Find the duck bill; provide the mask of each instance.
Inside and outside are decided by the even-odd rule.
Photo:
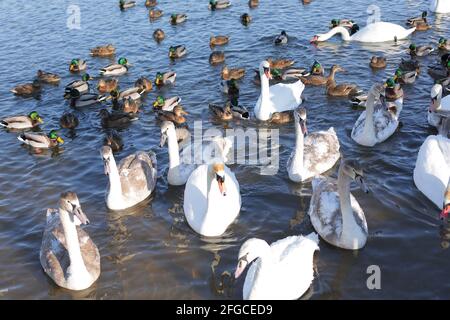
[[[369,193],[369,189],[366,184],[362,176],[360,175],[356,175],[355,180],[363,192],[368,193]]]
[[[238,264],[235,271],[235,279],[239,278],[245,269],[247,265],[247,263],[246,261],[241,259],[242,260],[239,260]]]
[[[88,225],[90,223],[89,220],[85,214],[82,210],[81,207],[77,206],[74,210],[74,213],[77,218],[78,218],[81,223],[81,224]]]
[[[56,138],[58,139],[56,139],[59,144],[63,144],[64,142],[63,138],[59,137]]]
[[[183,110],[181,112],[182,115],[188,115],[189,113]]]
[[[43,119],[40,117],[38,117],[37,120],[39,123],[43,123]]]

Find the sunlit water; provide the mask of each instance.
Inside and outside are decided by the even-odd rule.
[[[99,152],[105,132],[100,125],[97,106],[75,111],[81,122],[74,134],[61,130],[65,143],[60,154],[34,155],[19,144],[16,133],[0,132],[1,157],[0,174],[0,297],[4,299],[27,298],[166,299],[170,298],[207,299],[242,298],[243,277],[234,282],[223,272],[234,272],[240,245],[249,237],[258,237],[270,242],[292,235],[311,232],[312,228],[306,217],[311,195],[311,183],[296,184],[289,181],[285,167],[295,141],[293,124],[280,127],[280,169],[276,175],[261,175],[257,166],[231,165],[241,186],[242,209],[237,220],[221,238],[203,239],[189,228],[182,213],[183,187],[169,187],[165,177],[168,165],[167,149],[158,147],[160,132],[150,106],[157,94],[181,96],[191,126],[195,120],[203,120],[203,127],[225,128],[220,124],[211,124],[207,103],[226,101],[219,89],[220,67],[211,67],[208,63],[210,34],[229,34],[231,41],[225,48],[227,65],[246,67],[247,73],[241,84],[241,103],[253,108],[259,94],[259,88],[253,84],[253,69],[266,57],[295,59],[297,66],[308,66],[317,58],[327,69],[337,62],[348,71],[337,75],[337,82],[356,82],[366,91],[375,81],[382,81],[392,74],[410,43],[367,45],[344,43],[336,39],[315,49],[308,41],[315,33],[326,31],[331,18],[352,18],[362,26],[366,25],[368,1],[314,1],[305,7],[299,0],[262,1],[257,9],[249,10],[246,1],[233,0],[231,8],[214,12],[207,10],[207,1],[159,1],[165,16],[150,23],[143,0],[130,10],[121,13],[115,1],[24,1],[2,0],[0,4],[1,33],[0,88],[0,117],[37,110],[46,121],[40,128],[46,132],[57,127],[60,115],[71,108],[62,98],[65,84],[78,77],[68,73],[68,62],[75,57],[88,58],[88,73],[97,77],[99,68],[110,63],[109,59],[89,58],[89,47],[113,42],[117,49],[116,57],[125,56],[133,65],[128,74],[120,78],[121,89],[130,87],[139,76],[153,77],[157,71],[175,70],[178,75],[175,87],[153,91],[146,97],[140,120],[120,132],[125,142],[125,149],[115,156],[120,159],[137,150],[153,150],[157,153],[159,178],[154,197],[148,205],[122,216],[109,212],[105,206],[104,195],[107,182]],[[334,126],[338,134],[343,154],[348,158],[360,159],[372,193],[366,195],[354,187],[353,192],[365,211],[370,233],[366,247],[358,252],[340,250],[320,241],[320,252],[315,256],[316,278],[304,298],[319,299],[386,298],[449,298],[450,285],[447,279],[450,266],[449,251],[442,248],[445,235],[437,219],[438,209],[415,188],[412,175],[418,149],[428,134],[435,134],[427,125],[426,114],[432,80],[424,70],[438,59],[433,55],[420,60],[424,71],[413,86],[404,86],[405,100],[401,118],[403,125],[389,140],[373,148],[358,147],[350,138],[350,131],[360,111],[353,110],[345,99],[330,99],[325,96],[323,87],[306,87],[309,132]],[[76,191],[91,222],[86,229],[100,249],[102,274],[90,289],[77,293],[58,288],[42,271],[38,257],[47,208],[56,206],[60,191]],[[62,78],[60,87],[45,86],[40,100],[15,97],[9,91],[14,85],[32,80],[38,68],[60,74]],[[377,1],[383,20],[404,25],[406,18],[419,15],[428,5],[428,1],[383,1]],[[449,36],[449,16],[430,15],[431,31],[414,33],[412,39],[417,44],[435,43],[440,36]],[[381,290],[367,290],[368,265],[377,265],[382,269]],[[66,27],[68,6],[74,4],[81,8],[81,30],[72,30]],[[189,54],[179,61],[170,62],[167,55],[169,45],[186,44]],[[367,64],[373,54],[385,54],[390,62],[385,70],[373,72]],[[273,36],[283,29],[291,36],[289,44],[280,48],[272,44]],[[169,13],[186,12],[189,20],[180,26],[169,26]],[[159,45],[152,40],[152,32],[161,27],[166,33],[166,39]],[[238,16],[248,11],[254,19],[248,28],[240,25]],[[252,127],[261,126],[253,122],[230,123],[230,127]]]

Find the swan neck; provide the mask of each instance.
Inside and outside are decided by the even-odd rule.
[[[350,39],[350,35],[347,29],[343,27],[337,26],[339,27],[336,27],[331,30],[323,36],[322,40],[325,41],[337,34],[340,34],[343,40],[345,41],[349,41]]]
[[[264,73],[265,72],[260,72],[261,93],[261,97],[262,99],[266,99],[268,96],[269,98],[269,81],[267,77]]]
[[[80,272],[87,272],[82,256],[76,226],[74,221],[72,221],[68,212],[60,208],[59,211],[60,220],[64,231],[65,239],[70,260],[70,264],[71,276],[74,276],[74,273]]]
[[[120,199],[122,196],[122,192],[120,176],[117,166],[116,162],[113,156],[111,156],[109,160],[111,162],[109,163],[110,169],[109,175],[110,189],[110,197],[117,197]]]
[[[342,217],[342,234],[349,234],[348,229],[350,228],[353,215],[353,211],[351,206],[350,193],[350,185],[351,181],[349,176],[342,171],[344,170],[340,166],[338,174],[338,192],[339,196],[340,206]]]
[[[364,127],[363,135],[367,137],[375,137],[375,129],[373,120],[374,106],[375,99],[373,95],[369,93],[368,98],[366,105],[366,115]]]
[[[295,151],[293,161],[295,168],[298,168],[303,171],[303,167],[304,149],[304,135],[301,128],[300,123],[296,122],[295,126],[296,136],[296,140]]]
[[[170,128],[167,132],[168,138],[168,143],[169,163],[169,169],[173,169],[179,166],[180,164],[179,148],[176,135],[176,132],[174,128]]]

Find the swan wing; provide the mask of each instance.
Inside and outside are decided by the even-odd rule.
[[[299,106],[302,102],[301,95],[305,87],[305,86],[301,80],[296,81],[298,82],[288,84],[280,83],[269,87],[270,97],[272,103],[273,111],[271,112],[279,112],[286,111],[294,109]]]
[[[327,171],[333,167],[340,156],[340,145],[334,128],[330,128],[329,130],[316,132],[307,136],[304,143],[304,168],[309,174],[307,175],[314,176]]]
[[[413,174],[414,181],[417,188],[439,208],[441,208],[444,200],[444,193],[450,174],[450,170],[449,166],[450,162],[450,140],[441,136],[428,136],[420,148],[418,154]]]
[[[148,154],[142,151],[137,152],[137,153],[130,155],[122,160],[119,165],[119,170],[123,196],[126,198],[140,199],[142,200],[148,197],[150,193],[155,189],[157,175],[156,168],[157,162],[154,154]]]
[[[350,37],[352,41],[369,42],[377,42],[394,41],[395,37],[399,40],[403,39],[409,36],[413,32],[415,31],[415,27],[410,29],[406,29],[399,25],[393,23],[385,22],[375,22],[368,25]]]

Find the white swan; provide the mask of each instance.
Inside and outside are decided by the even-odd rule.
[[[179,139],[177,131],[172,121],[163,121],[161,125],[161,134],[160,147],[163,147],[167,140],[169,159],[169,167],[167,177],[169,184],[178,186],[185,184],[192,172],[198,164],[208,163],[213,159],[219,159],[227,163],[228,159],[227,156],[232,147],[233,141],[227,137],[224,138],[219,136],[205,138],[199,143],[191,143],[187,141],[183,146],[178,144]]]
[[[326,241],[335,246],[346,249],[355,250],[364,247],[367,239],[368,231],[367,224],[364,213],[359,204],[350,192],[350,184],[353,179],[360,185],[364,192],[368,193],[369,191],[364,182],[362,169],[357,162],[350,160],[343,160],[342,158],[338,173],[338,179],[319,177],[315,178],[312,182],[313,192],[308,213],[312,224],[317,233]]]
[[[211,237],[222,235],[228,227],[236,218],[240,212],[241,204],[241,200],[239,184],[231,170],[221,162],[213,162],[215,163],[201,165],[194,170],[186,183],[184,194],[184,213],[187,221],[193,230],[202,235]]]
[[[346,28],[339,26],[332,29],[328,33],[315,35],[311,40],[311,42],[322,42],[327,40],[339,33],[344,41],[353,41],[371,43],[400,40],[406,38],[415,31],[415,27],[408,29],[406,29],[399,25],[387,22],[375,22],[370,24],[369,24],[352,35],[349,32]]]
[[[112,210],[123,210],[134,206],[148,198],[151,194],[156,186],[157,172],[157,163],[155,153],[148,154],[142,151],[137,152],[128,156],[121,161],[117,167],[111,148],[108,146],[103,146],[101,150],[101,155],[104,162],[105,174],[109,175],[109,185],[106,192],[106,203],[108,208]]]
[[[246,276],[243,288],[243,298],[246,300],[286,300],[298,299],[308,290],[314,278],[313,261],[314,252],[319,249],[318,243],[319,239],[317,233],[312,233],[307,236],[292,236],[276,241],[269,246],[266,241],[254,238],[247,240],[241,247],[238,257],[239,261],[235,273],[235,278],[238,278],[249,264],[256,259],[249,269]]]
[[[301,95],[305,87],[305,86],[300,79],[296,83],[286,84],[280,83],[275,85],[269,86],[269,81],[272,77],[270,71],[270,66],[268,61],[264,61],[260,63],[259,70],[261,82],[261,93],[255,107],[254,112],[257,119],[263,121],[269,120],[274,112],[281,112],[295,109],[297,107],[302,103]]]
[[[431,102],[430,106],[428,110],[427,118],[429,125],[433,126],[437,128],[441,125],[443,118],[450,117],[450,95],[446,96],[447,97],[442,98],[443,88],[441,84],[435,84],[431,90]]]
[[[339,151],[340,144],[333,126],[326,131],[321,131],[310,134],[304,139],[304,135],[307,133],[306,120],[306,108],[301,108],[294,111],[296,134],[296,140],[295,149],[288,160],[287,169],[290,180],[296,182],[300,182],[327,171],[333,167],[341,155]]]
[[[392,135],[396,130],[399,124],[399,115],[402,109],[403,98],[398,99],[394,102],[390,102],[386,103],[380,91],[382,90],[380,85],[374,84],[369,92],[366,105],[366,109],[358,118],[353,127],[351,134],[351,138],[356,142],[361,145],[372,147],[376,144],[384,141]],[[376,111],[374,104],[378,100],[382,103],[377,105]]]
[[[450,118],[446,118],[441,129],[440,134],[428,136],[420,147],[417,158],[413,174],[414,182],[417,188],[440,209],[442,209],[444,198],[444,194],[450,175],[450,139],[447,137],[450,129]]]
[[[431,12],[440,13],[449,13],[450,11],[450,1],[448,0],[431,0],[430,6],[429,9]]]
[[[73,192],[67,192],[61,194],[59,202],[59,210],[53,209],[48,209],[47,214],[47,222],[43,236],[40,252],[40,261],[45,273],[54,280],[57,285],[64,288],[72,290],[83,290],[91,286],[96,281],[100,274],[100,255],[97,247],[86,232],[77,226],[90,223],[81,208],[77,195]]]

